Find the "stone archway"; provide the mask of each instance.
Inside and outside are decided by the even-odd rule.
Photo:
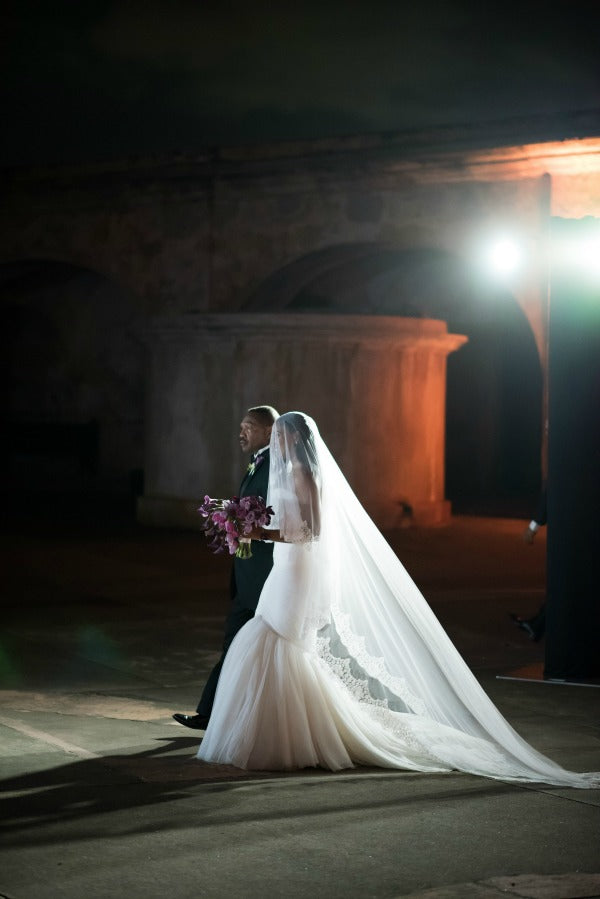
[[[0,301],[1,413],[5,436],[3,451],[2,490],[17,496],[27,491],[61,492],[73,495],[89,492],[130,495],[136,480],[140,481],[143,456],[143,351],[140,337],[142,314],[133,297],[112,281],[94,271],[61,262],[33,258],[0,264]]]
[[[528,321],[515,297],[476,282],[460,257],[435,248],[400,249],[390,244],[361,243],[327,247],[294,261],[268,278],[247,300],[243,310],[262,312],[322,313],[384,315],[445,320],[450,332],[465,334],[470,342],[458,353],[452,354],[448,361],[446,455],[446,493],[455,510],[495,514],[529,515],[539,490],[542,407],[542,376],[536,343]]]

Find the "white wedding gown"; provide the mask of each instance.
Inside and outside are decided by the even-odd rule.
[[[219,680],[213,713],[198,753],[198,759],[254,770],[296,769],[319,766],[333,771],[360,765],[434,772],[458,770],[505,779],[532,780],[532,770],[510,758],[492,743],[416,714],[392,711],[384,705],[361,702],[340,677],[336,677],[318,653],[317,629],[305,629],[306,604],[315,579],[310,544],[275,544],[274,565],[261,594],[255,617],[241,629],[228,651]]]
[[[600,787],[600,774],[569,772],[532,748],[511,727],[490,700],[456,650],[403,566],[350,490],[311,422],[317,441],[322,508],[314,512],[313,530],[320,535],[314,539],[305,521],[312,516],[304,501],[301,519],[285,455],[277,478],[277,443],[271,440],[270,495],[276,504],[276,526],[286,530],[286,539],[300,542],[275,543],[273,567],[265,583],[254,618],[239,631],[229,649],[220,676],[212,714],[197,756],[201,760],[253,770],[288,770],[319,766],[333,771],[360,765],[428,772],[462,771],[508,781],[543,782],[581,788]]]

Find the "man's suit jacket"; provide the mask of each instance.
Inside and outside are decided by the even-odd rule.
[[[265,581],[272,567],[273,561],[273,544],[260,541],[251,541],[252,556],[247,559],[239,559],[234,557],[234,564],[231,582],[232,597],[238,605],[255,611]],[[239,496],[259,495],[266,501],[267,496],[269,472],[269,449],[262,454],[263,458],[252,474],[246,473],[240,486]]]

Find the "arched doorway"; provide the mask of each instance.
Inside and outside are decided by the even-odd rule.
[[[36,495],[38,508],[44,497],[62,495],[61,503],[51,503],[57,511],[70,506],[89,502],[92,495],[98,512],[101,504],[133,508],[130,495],[141,488],[143,395],[142,348],[139,336],[141,318],[134,299],[111,280],[91,270],[52,260],[28,259],[0,264],[0,310],[2,321],[0,344],[1,374],[0,400],[4,435],[1,492],[21,508],[24,495]]]
[[[539,359],[533,333],[521,308],[513,296],[476,283],[460,258],[435,248],[399,249],[391,245],[363,244],[328,247],[297,260],[272,275],[246,300],[244,311],[320,312],[434,318],[446,321],[450,332],[468,335],[469,343],[448,359],[447,390],[446,493],[456,511],[480,514],[528,516],[536,501],[540,483],[540,460],[542,381]]]

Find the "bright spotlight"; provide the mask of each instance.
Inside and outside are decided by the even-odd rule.
[[[493,273],[498,277],[506,277],[515,273],[520,266],[522,259],[522,250],[518,243],[512,238],[505,237],[499,239],[492,243],[488,251],[487,258],[488,265]]]

